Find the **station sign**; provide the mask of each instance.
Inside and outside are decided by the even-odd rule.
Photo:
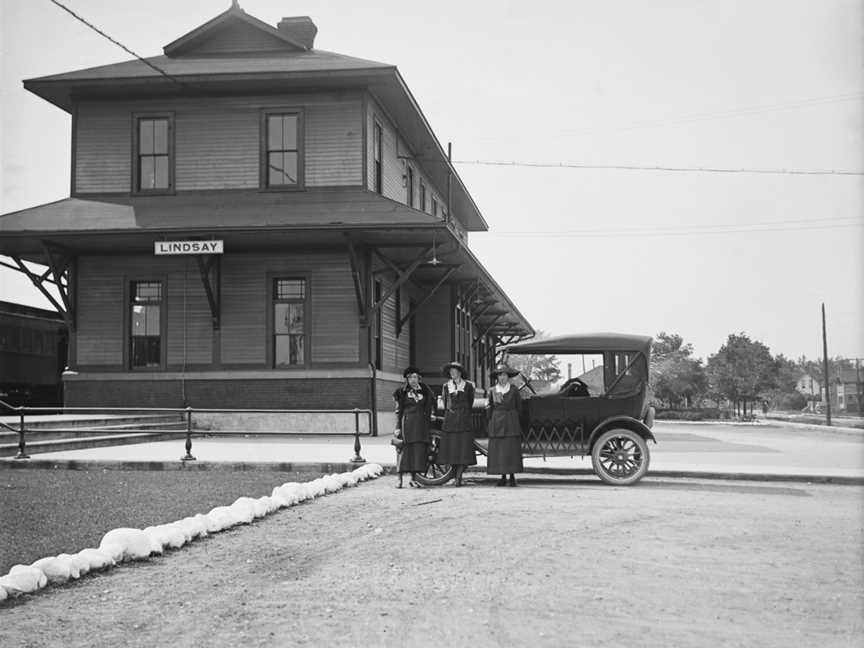
[[[154,244],[154,255],[186,255],[209,254],[222,254],[224,251],[224,244],[222,240],[189,240],[185,241],[156,241]]]

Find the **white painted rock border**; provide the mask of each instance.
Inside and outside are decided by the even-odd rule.
[[[108,569],[123,562],[146,559],[153,555],[160,555],[167,549],[178,549],[195,540],[239,525],[246,524],[284,508],[356,485],[363,481],[379,477],[384,471],[379,464],[365,464],[352,471],[325,475],[309,482],[288,482],[274,488],[271,495],[258,498],[240,497],[232,505],[216,507],[206,514],[197,514],[172,523],[139,529],[127,528],[113,529],[104,535],[98,548],[89,548],[72,555],[64,553],[43,558],[29,565],[14,565],[6,575],[0,577],[0,602],[25,594],[32,594],[51,584],[58,585],[81,577],[92,571]]]

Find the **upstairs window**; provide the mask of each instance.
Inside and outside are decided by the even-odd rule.
[[[305,326],[306,304],[306,280],[293,278],[280,278],[274,280],[273,291],[273,299],[274,367],[278,368],[282,367],[301,366],[306,364]]]
[[[433,196],[431,199],[431,211],[433,216],[437,216],[438,214],[438,204],[437,199]]]
[[[173,185],[173,127],[171,115],[160,115],[158,116],[141,116],[136,118],[135,151],[135,192],[141,193],[152,192],[166,192],[171,190]]]
[[[373,154],[374,176],[374,191],[379,194],[383,194],[383,178],[382,155],[383,145],[382,141],[383,137],[382,126],[376,121],[373,128]]]
[[[132,281],[130,288],[130,362],[131,368],[159,368],[162,363],[162,319],[161,315],[162,305],[162,281]]]
[[[406,182],[407,186],[407,205],[410,207],[414,207],[414,173],[413,169],[409,166],[407,170],[407,178]]]
[[[425,184],[421,179],[419,187],[419,209],[425,212],[426,208],[426,188]]]
[[[264,143],[262,153],[262,187],[280,189],[302,188],[303,163],[302,156],[302,115],[298,112],[280,112],[278,113],[265,113],[263,121],[264,134],[263,139]]]

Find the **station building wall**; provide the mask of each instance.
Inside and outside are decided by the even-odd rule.
[[[261,142],[261,114],[266,109],[300,109],[304,122],[304,184],[308,187],[341,186],[363,186],[363,112],[361,94],[344,92],[242,97],[214,97],[205,102],[198,99],[137,99],[133,101],[78,102],[74,112],[74,194],[103,193],[130,193],[132,178],[132,146],[135,115],[169,113],[174,119],[174,162],[176,191],[235,189],[256,189],[260,186]]]
[[[279,408],[337,408],[368,407],[373,397],[367,329],[360,326],[349,260],[344,250],[304,253],[263,251],[251,253],[227,253],[221,256],[221,328],[213,330],[209,305],[194,256],[96,255],[79,257],[76,285],[78,317],[72,371],[65,376],[67,405],[118,406],[270,407]],[[412,346],[410,319],[396,336],[397,321],[425,294],[425,289],[409,281],[381,305],[382,364],[375,371],[374,398],[380,412],[392,411],[392,393],[402,382],[401,372],[412,360],[419,364],[432,382],[441,382],[437,371],[451,356],[450,316],[452,291],[445,286],[416,313]],[[307,290],[308,362],[303,368],[273,368],[270,288],[275,277],[306,279]],[[131,281],[163,281],[163,365],[150,369],[131,369],[129,357]],[[374,277],[385,292],[394,280],[392,274],[381,270]]]

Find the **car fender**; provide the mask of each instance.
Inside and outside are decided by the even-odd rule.
[[[641,436],[646,440],[650,440],[656,444],[657,442],[652,432],[645,424],[638,420],[627,416],[613,416],[602,421],[594,427],[588,439],[588,448],[592,448],[597,437],[610,427],[621,427],[632,430]]]

